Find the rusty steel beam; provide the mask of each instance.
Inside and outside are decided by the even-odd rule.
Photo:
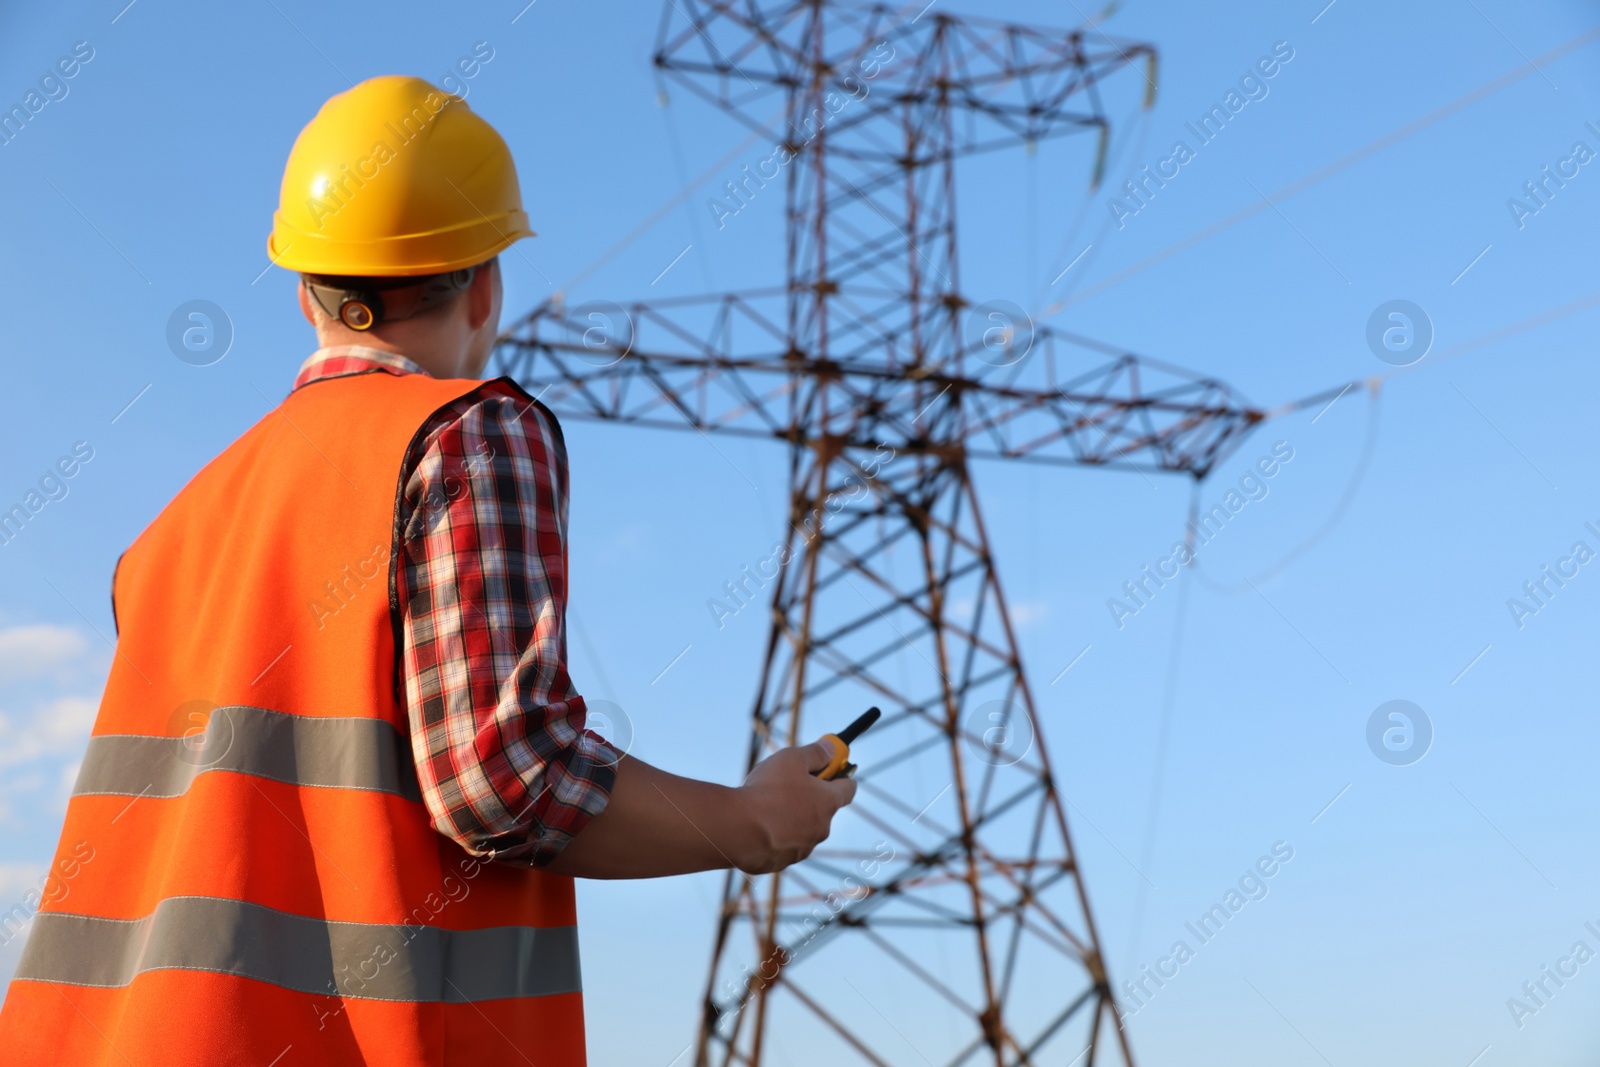
[[[958,158],[1078,132],[1094,135],[1096,177],[1106,155],[1106,93],[1154,91],[1154,48],[1101,35],[954,17],[938,9],[798,0],[667,0],[655,60],[659,73],[772,138],[771,167],[744,168],[707,204],[720,222],[782,184],[786,233],[781,285],[703,297],[625,304],[550,300],[514,324],[497,347],[497,363],[563,417],[774,440],[790,450],[789,514],[779,569],[770,578],[772,621],[750,721],[749,766],[777,747],[808,741],[874,703],[886,713],[864,744],[859,794],[825,849],[777,875],[728,874],[699,1023],[696,1063],[757,1067],[788,1037],[805,1036],[804,1062],[991,1064],[998,1067],[1066,1061],[1132,1064],[1070,831],[972,479],[973,461],[992,460],[1206,475],[1263,419],[1225,383],[1060,330],[1035,327],[1015,305],[972,304],[960,285],[954,186]]]

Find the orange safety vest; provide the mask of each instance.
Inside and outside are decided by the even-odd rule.
[[[502,1064],[581,1065],[586,1060],[572,879],[475,858],[432,828],[418,788],[406,712],[398,695],[396,582],[398,478],[408,449],[433,412],[470,393],[527,397],[508,380],[480,382],[369,372],[304,385],[195,476],[122,557],[113,583],[120,644],[67,814],[48,891],[0,1013],[0,1059],[8,1064],[125,1067]]]

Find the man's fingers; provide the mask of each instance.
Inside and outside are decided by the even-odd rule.
[[[826,783],[834,800],[835,810],[848,805],[853,801],[857,788],[856,780],[849,778],[836,778]]]
[[[800,750],[805,759],[806,768],[808,772],[815,772],[826,768],[833,758],[835,750],[832,741],[823,738],[813,744],[805,746]]]

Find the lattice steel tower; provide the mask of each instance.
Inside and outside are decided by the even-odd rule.
[[[970,476],[972,457],[1206,474],[1261,418],[1222,384],[1059,331],[1032,328],[1018,309],[970,304],[959,283],[954,181],[958,156],[1085,132],[1104,158],[1103,80],[1134,64],[1116,83],[1140,93],[1155,74],[1151,46],[1085,33],[815,0],[668,0],[655,62],[662,72],[773,139],[717,193],[729,212],[781,181],[787,215],[786,282],[769,288],[627,306],[545,304],[512,327],[496,359],[562,416],[767,438],[790,446],[790,514],[753,718],[750,763],[777,746],[809,741],[877,703],[886,717],[860,744],[860,794],[824,850],[778,876],[728,876],[696,1054],[699,1064],[817,1062],[1034,1064],[1097,1063],[1106,1053],[1131,1064],[1058,792]]]

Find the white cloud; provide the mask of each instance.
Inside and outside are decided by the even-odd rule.
[[[0,982],[8,981],[15,971],[49,868],[49,861],[38,863],[0,863]],[[0,995],[5,991],[0,986]]]
[[[96,702],[88,698],[67,696],[57,698],[36,706],[31,712],[21,714],[0,712],[0,768],[32,765],[45,758],[76,754],[84,747],[97,710]]]
[[[23,835],[0,856],[6,862],[50,849],[96,714],[110,656],[88,629],[44,623],[0,625],[0,824]],[[0,864],[0,886],[15,878],[15,871]],[[4,952],[0,950],[0,971],[4,971]]]
[[[47,823],[66,803],[74,776],[97,712],[97,702],[86,697],[64,696],[38,703],[24,713],[0,711],[0,822],[31,822],[43,817]]]
[[[42,884],[49,867],[48,861],[38,863],[0,862],[0,913],[8,909],[12,904],[21,902],[28,891],[39,888]]]
[[[56,787],[57,795],[62,805],[64,806],[74,787],[81,767],[82,760],[78,759],[64,765],[60,769]]]
[[[1049,615],[1049,606],[1045,601],[1009,601],[1007,605],[1010,621],[1018,630],[1030,628],[1043,621]],[[948,601],[946,618],[964,625],[970,621],[975,601],[969,596],[960,596]],[[987,619],[992,623],[994,608],[991,600],[985,607]]]
[[[1019,629],[1030,628],[1044,620],[1049,615],[1049,605],[1043,601],[1017,601],[1009,604],[1009,614],[1014,625]]]
[[[8,680],[56,673],[67,667],[85,667],[90,646],[81,631],[73,627],[44,623],[0,627],[0,675]]]

